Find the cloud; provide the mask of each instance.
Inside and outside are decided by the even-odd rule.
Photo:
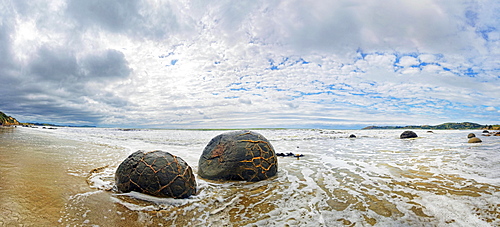
[[[99,32],[102,30],[116,34],[124,34],[131,38],[139,40],[148,39],[154,39],[161,40],[167,38],[171,35],[184,33],[189,34],[192,32],[192,27],[195,22],[192,18],[185,17],[183,14],[179,14],[180,11],[185,11],[182,4],[170,1],[150,1],[128,0],[123,1],[111,0],[106,0],[102,1],[96,0],[83,1],[73,0],[67,0],[66,13],[72,20],[77,29],[82,31]]]
[[[446,121],[474,120],[483,123],[497,121],[494,109],[499,99],[493,96],[500,84],[498,73],[499,16],[495,13],[500,5],[494,1],[381,1],[221,1],[215,2],[193,1],[93,1],[60,0],[47,2],[41,1],[5,1],[0,4],[3,15],[0,20],[0,64],[0,95],[4,96],[0,109],[29,120],[85,123],[107,126],[148,127],[294,127],[373,124],[437,124]]]

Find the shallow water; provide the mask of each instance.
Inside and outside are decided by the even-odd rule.
[[[269,139],[277,152],[284,153],[290,152],[304,154],[303,158],[279,157],[279,169],[276,177],[256,183],[237,182],[221,183],[203,180],[196,175],[199,156],[210,139],[224,131],[166,130],[128,130],[89,128],[60,128],[56,130],[23,128],[0,128],[0,225],[118,226],[170,226],[175,225],[208,226],[500,226],[500,137],[482,137],[480,131],[416,131],[420,138],[400,141],[398,130],[341,131],[325,130],[261,130],[257,131]],[[167,151],[184,159],[194,170],[198,185],[198,194],[187,199],[160,199],[138,193],[119,193],[113,190],[114,172],[121,161],[136,150],[158,150]],[[468,144],[466,135],[472,132],[484,141],[480,144]],[[347,139],[350,133],[357,134],[357,139]]]

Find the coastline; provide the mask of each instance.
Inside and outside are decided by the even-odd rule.
[[[428,133],[424,130],[416,130],[420,137],[412,140],[399,140],[400,130],[263,130],[258,132],[267,137],[278,152],[289,152],[305,154],[301,159],[280,157],[277,177],[257,183],[237,182],[209,182],[197,176],[197,161],[204,147],[219,131],[161,130],[125,131],[107,128],[60,128],[56,130],[17,128],[0,130],[0,140],[9,142],[0,147],[1,164],[0,171],[3,180],[0,184],[0,223],[34,225],[101,225],[147,226],[162,225],[222,225],[235,226],[256,225],[343,225],[347,222],[358,225],[416,225],[423,222],[438,226],[448,222],[460,225],[466,223],[483,226],[500,224],[499,220],[490,218],[500,213],[489,208],[500,201],[500,169],[497,152],[500,147],[500,137],[481,137],[483,144],[467,144],[466,134],[482,132],[478,130],[444,130]],[[119,193],[113,190],[114,172],[121,161],[137,149],[148,150],[164,150],[181,157],[191,166],[197,178],[199,193],[185,200],[152,198],[138,193]],[[354,139],[347,138],[352,132],[360,136]],[[455,204],[455,206],[444,206],[440,204]]]

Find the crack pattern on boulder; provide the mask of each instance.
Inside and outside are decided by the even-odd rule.
[[[120,164],[115,174],[115,178],[117,189],[122,192],[126,192],[135,191],[160,197],[186,198],[196,193],[196,182],[191,167],[182,159],[167,152],[157,150],[149,152],[139,151],[133,153]]]
[[[198,173],[200,177],[212,180],[234,180],[257,181],[264,180],[277,174],[277,158],[274,149],[268,140],[260,134],[250,131],[233,131],[216,136],[211,140],[205,148],[199,160],[199,168]]]

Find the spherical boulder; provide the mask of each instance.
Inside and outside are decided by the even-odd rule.
[[[270,143],[265,137],[258,133],[250,131],[233,131],[218,135],[211,140],[205,148],[199,160],[198,169],[199,176],[205,179],[222,181],[227,180],[243,180],[252,182],[263,180],[276,175],[278,167],[277,162],[277,157],[274,149]]]
[[[469,133],[467,137],[467,138],[471,138],[476,137],[474,133]]]
[[[416,133],[412,131],[405,131],[400,135],[400,139],[413,138],[414,138],[418,137]]]
[[[482,141],[482,140],[476,137],[473,137],[469,139],[468,142],[469,143],[481,143]]]
[[[356,135],[352,134],[348,137],[351,138],[356,138]]]
[[[191,167],[182,159],[164,151],[156,150],[151,152],[136,151],[124,160],[119,166],[115,174],[115,180],[118,191],[125,192],[135,191],[159,197],[186,198],[196,193],[196,182]]]

